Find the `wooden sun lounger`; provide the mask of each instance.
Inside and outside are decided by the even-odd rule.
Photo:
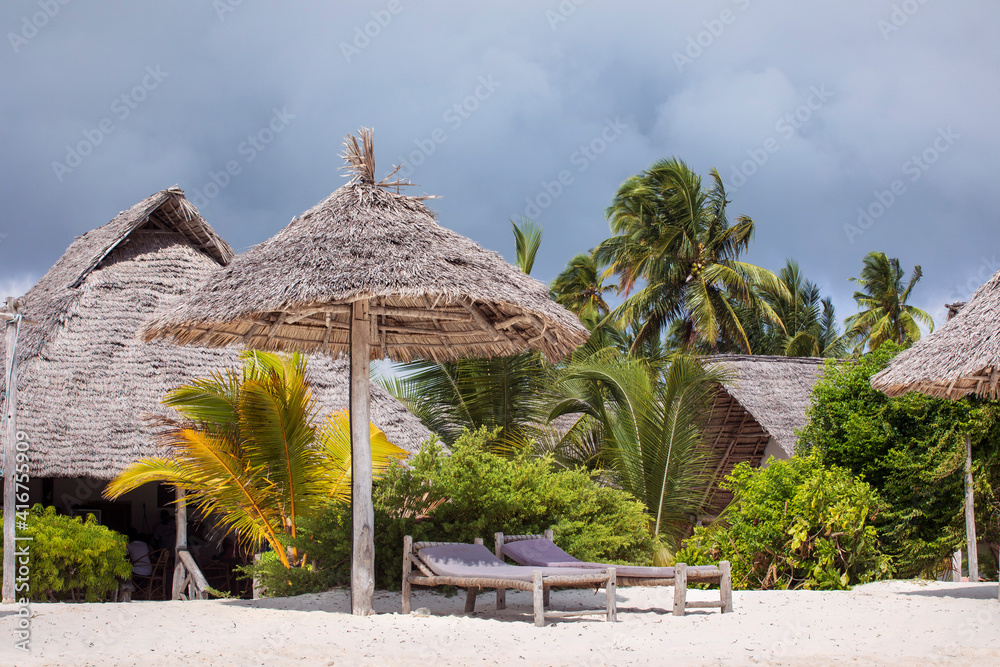
[[[429,565],[420,558],[420,551],[425,548],[458,544],[445,542],[413,542],[412,536],[405,536],[402,569],[402,614],[411,614],[411,602],[412,586],[435,586],[450,585],[466,589],[465,613],[474,613],[477,594],[485,588],[525,590],[533,593],[534,622],[536,626],[545,626],[547,618],[560,618],[590,615],[601,615],[611,622],[617,621],[617,613],[615,592],[616,584],[615,568],[596,570],[591,574],[574,574],[564,575],[553,573],[550,568],[536,568],[517,566],[506,566],[531,574],[531,581],[493,576],[489,576],[488,568],[483,568],[484,575],[472,577],[438,576],[431,569]],[[598,588],[602,586],[606,588],[606,605],[605,609],[566,611],[546,611],[549,590],[553,587],[566,588]],[[482,539],[476,538],[475,544],[482,546]],[[505,607],[498,605],[498,610]]]
[[[722,561],[716,566],[707,566],[689,567],[683,563],[677,563],[671,568],[654,568],[672,576],[628,576],[629,571],[639,569],[619,566],[616,584],[620,586],[674,586],[673,616],[684,616],[687,609],[700,608],[718,608],[723,613],[733,612],[731,570],[729,561]],[[688,583],[705,583],[720,585],[720,601],[687,601],[687,587]],[[504,545],[525,540],[547,540],[551,542],[553,538],[553,530],[548,530],[542,535],[526,535],[506,536],[502,533],[496,533],[496,556],[502,560],[511,555],[504,551]],[[574,567],[612,567],[608,565],[582,563],[573,559],[565,564]],[[498,587],[497,592],[497,607],[502,609],[505,602],[505,592]]]

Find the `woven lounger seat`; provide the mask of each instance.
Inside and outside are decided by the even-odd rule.
[[[505,556],[524,566],[554,568],[593,569],[615,567],[618,586],[674,586],[673,615],[685,615],[686,608],[718,608],[724,613],[733,612],[730,564],[726,561],[720,562],[718,566],[705,566],[687,567],[683,562],[671,567],[652,567],[616,565],[580,561],[558,547],[552,540],[553,533],[550,529],[543,535],[529,535],[507,536],[501,533],[496,534],[496,556],[502,560]],[[720,588],[720,601],[687,602],[687,583],[700,583],[717,584]],[[505,594],[498,588],[498,607],[503,608]]]
[[[481,538],[474,544],[427,542],[413,542],[411,536],[405,536],[404,541],[402,588],[402,613],[410,614],[412,586],[432,586],[449,585],[466,588],[465,613],[474,613],[476,597],[480,589],[486,588],[523,590],[533,592],[534,620],[536,625],[544,626],[547,618],[602,614],[609,621],[616,621],[616,604],[615,595],[616,575],[613,567],[600,570],[588,568],[551,568],[514,566],[506,564],[483,546]],[[567,588],[598,588],[602,586],[606,588],[606,607],[600,610],[546,611],[548,592],[552,587]]]

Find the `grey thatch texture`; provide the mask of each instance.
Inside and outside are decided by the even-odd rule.
[[[177,188],[159,192],[126,211],[107,224],[78,238],[38,283],[21,299],[24,316],[40,322],[38,326],[22,325],[19,346],[19,392],[18,429],[26,432],[32,447],[32,475],[43,477],[91,477],[108,480],[138,458],[157,454],[154,435],[142,416],[148,413],[167,414],[159,401],[169,389],[225,367],[237,367],[239,349],[181,348],[165,342],[142,343],[140,333],[150,319],[171,307],[229,261],[233,254]],[[428,435],[427,429],[398,402],[376,386],[372,395],[372,420],[398,445],[413,452]],[[326,411],[348,407],[348,363],[317,356],[310,359],[309,368],[317,399]]]
[[[751,355],[716,355],[705,357],[704,361],[709,364],[721,364],[734,370],[736,375],[734,381],[724,387],[724,391],[735,399],[790,457],[793,453],[796,440],[795,430],[804,427],[812,389],[822,372],[823,359],[815,358]]]
[[[504,261],[501,256],[438,224],[422,199],[400,194],[373,182],[370,163],[362,163],[352,180],[296,219],[275,236],[240,255],[176,309],[154,322],[147,332],[147,339],[169,336],[180,344],[216,346],[238,343],[260,349],[294,348],[339,354],[347,351],[351,302],[370,298],[370,311],[377,322],[377,336],[373,338],[372,358],[452,360],[467,356],[488,357],[514,354],[529,349],[538,349],[557,360],[587,340],[589,333],[576,317],[550,299],[547,287]]]
[[[958,312],[936,331],[918,341],[891,361],[888,367],[871,378],[871,386],[891,396],[898,396],[913,390],[932,396],[956,400],[971,393],[995,400],[1000,394],[1000,271],[976,291],[965,305],[952,304]]]

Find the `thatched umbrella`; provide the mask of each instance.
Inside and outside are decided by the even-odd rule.
[[[78,237],[18,304],[25,318],[16,354],[18,415],[17,430],[30,435],[30,473],[33,478],[83,478],[103,483],[140,459],[163,454],[156,444],[159,429],[144,418],[145,413],[169,414],[159,400],[169,390],[224,367],[239,367],[239,348],[178,347],[161,340],[144,345],[139,335],[148,320],[169,311],[179,298],[191,292],[233,258],[233,252],[176,186],[156,193],[124,211],[109,222]],[[405,407],[377,385],[372,392],[372,420],[396,445],[414,453],[430,432]],[[309,360],[309,376],[315,398],[325,412],[349,406],[348,363],[317,354]],[[7,357],[9,372],[11,344],[0,339],[0,357]],[[0,377],[0,399],[6,399],[7,380]],[[12,495],[16,487],[12,482],[5,487]],[[184,533],[181,513],[178,537]],[[13,517],[3,525],[14,527]],[[14,501],[4,504],[13,511]],[[13,557],[14,548],[3,551]]]
[[[871,378],[871,386],[891,396],[899,396],[913,390],[935,397],[957,400],[971,394],[993,400],[1000,396],[1000,271],[976,291],[968,302],[939,329],[921,340],[892,360],[888,367]],[[978,581],[978,570],[971,465],[971,440],[966,435],[966,486],[965,509],[970,580]]]
[[[461,235],[439,226],[421,198],[398,193],[401,183],[375,182],[372,131],[361,129],[361,141],[349,136],[344,155],[352,180],[269,239],[240,255],[182,304],[147,329],[147,340],[160,336],[184,345],[223,346],[235,343],[258,349],[317,351],[350,355],[353,488],[352,605],[355,614],[371,614],[374,585],[373,512],[371,502],[371,465],[368,434],[369,362],[378,358],[452,360],[468,356],[487,357],[510,355],[534,348],[557,360],[587,340],[588,332],[571,313],[549,299],[547,287]]]

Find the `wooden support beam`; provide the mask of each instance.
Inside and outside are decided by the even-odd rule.
[[[3,564],[2,603],[9,604],[16,601],[15,580],[16,522],[15,517],[16,497],[15,464],[17,392],[17,372],[16,345],[18,324],[15,319],[6,323],[6,377],[6,412],[4,416],[3,456],[4,466],[3,545]],[[14,298],[7,298],[7,312],[12,315],[17,314]]]
[[[371,335],[371,316],[368,300],[360,300],[353,303],[351,321],[350,344],[350,417],[352,476],[352,548],[351,591],[352,611],[354,615],[366,616],[373,614],[374,580],[374,516],[372,500],[372,459],[370,443],[370,398],[369,379]]]
[[[185,569],[179,553],[187,550],[188,545],[187,534],[187,517],[185,491],[175,486],[175,566],[172,584],[171,600],[180,600],[185,581]]]
[[[965,517],[967,538],[969,582],[979,582],[977,536],[975,523],[971,441],[970,436],[966,434],[965,439],[966,452],[965,475]]]

